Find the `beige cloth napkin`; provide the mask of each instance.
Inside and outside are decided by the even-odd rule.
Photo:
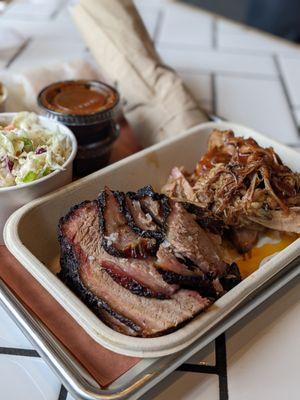
[[[166,138],[173,136],[192,126],[207,120],[206,115],[201,110],[189,91],[184,85],[180,77],[172,70],[163,64],[155,50],[151,40],[135,7],[132,0],[81,0],[72,9],[72,15],[88,46],[106,77],[116,85],[125,101],[124,111],[126,116],[139,138],[143,146],[147,146]]]
[[[69,79],[102,79],[97,67],[90,60],[75,60],[71,62],[61,62],[56,64],[52,64],[44,67],[40,67],[27,70],[20,73],[14,73],[7,70],[0,70],[0,81],[4,83],[8,90],[8,97],[5,108],[7,112],[27,111],[42,112],[38,109],[37,100],[37,96],[41,89],[50,84],[57,81]]]

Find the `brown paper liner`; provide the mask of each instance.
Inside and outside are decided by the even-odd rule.
[[[64,309],[27,271],[9,252],[5,246],[0,246],[0,276],[7,285],[17,296],[47,327],[51,332],[70,352],[101,386],[107,386],[131,368],[138,363],[139,359],[120,355],[104,348],[93,340]],[[123,122],[120,137],[113,151],[112,158],[115,161],[135,152],[138,150],[138,146],[132,133],[127,124]]]

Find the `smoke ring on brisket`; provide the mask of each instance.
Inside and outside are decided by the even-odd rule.
[[[189,213],[184,206],[156,193],[148,186],[134,193],[114,192],[107,188],[102,191],[96,201],[86,201],[72,208],[68,214],[59,221],[59,238],[61,250],[61,270],[58,276],[78,295],[99,318],[116,331],[132,336],[153,337],[167,333],[179,328],[204,310],[216,299],[241,280],[237,266],[225,264],[219,253],[218,243],[214,241],[213,236],[198,225],[195,216]],[[151,219],[146,216],[149,211],[156,217]],[[111,241],[112,236],[117,239]]]

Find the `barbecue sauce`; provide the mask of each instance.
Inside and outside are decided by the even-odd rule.
[[[38,97],[38,103],[47,116],[64,124],[70,128],[75,135],[78,142],[78,151],[74,163],[75,176],[84,176],[107,165],[113,144],[119,135],[119,128],[116,122],[118,114],[119,95],[115,89],[99,81],[87,80],[78,80],[76,81],[66,81],[54,83],[42,90]]]
[[[44,107],[46,107],[50,110],[60,113],[70,115],[77,115],[77,116],[94,114],[111,108],[117,102],[117,94],[111,90],[94,87],[84,81],[67,81],[51,85],[48,89],[44,91],[41,97]]]

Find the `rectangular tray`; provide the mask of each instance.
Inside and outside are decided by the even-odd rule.
[[[7,286],[0,279],[0,302],[49,366],[75,398],[89,400],[115,400],[138,399],[173,371],[222,333],[266,300],[290,281],[300,274],[300,257],[288,265],[285,270],[280,272],[258,290],[254,292],[252,298],[247,301],[220,323],[210,330],[207,334],[179,353],[160,358],[143,359],[126,373],[107,388],[103,389],[93,379],[78,363],[72,356],[57,340],[41,322],[35,318],[31,314],[13,294]]]
[[[86,199],[94,199],[102,188],[106,185],[119,190],[134,190],[149,183],[158,191],[164,183],[173,165],[182,165],[191,170],[206,148],[209,131],[213,129],[231,129],[239,136],[251,136],[263,146],[272,146],[286,164],[296,171],[299,166],[299,154],[291,149],[263,136],[252,130],[236,124],[224,122],[218,123],[210,122],[191,129],[176,138],[165,141],[125,159],[29,204],[14,213],[7,223],[4,236],[9,249],[14,255],[37,280],[52,295],[95,341],[111,350],[130,356],[147,357],[156,357],[165,356],[182,350],[201,338],[236,309],[258,289],[281,271],[300,254],[300,238],[275,256],[219,300],[205,312],[177,331],[161,337],[148,339],[128,337],[112,330],[99,320],[53,273],[54,259],[58,259],[58,245],[56,235],[57,223],[60,217],[66,213],[71,206]]]

